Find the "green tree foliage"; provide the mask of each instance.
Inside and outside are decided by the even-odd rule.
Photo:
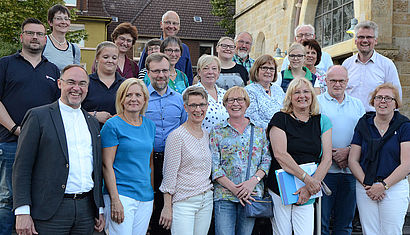
[[[226,29],[226,35],[230,35],[231,36],[235,34],[235,21],[233,17],[235,13],[235,0],[210,0],[210,2],[212,6],[212,11],[211,13],[216,16],[222,17],[222,20],[217,24],[219,25],[225,29]]]
[[[0,57],[14,53],[20,47],[19,42],[19,37],[21,33],[21,23],[28,18],[36,18],[40,20],[45,24],[48,33],[52,32],[47,22],[47,12],[50,7],[56,4],[64,4],[64,0],[0,0]],[[67,39],[72,42],[78,42],[82,39],[87,39],[87,34],[85,30],[81,30],[79,31],[69,32],[67,35]],[[73,20],[76,18],[75,9],[71,9],[70,13]]]

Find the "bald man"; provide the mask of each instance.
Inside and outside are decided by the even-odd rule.
[[[169,36],[176,36],[180,29],[180,19],[178,14],[174,11],[167,11],[162,17],[160,25],[162,32],[160,39],[163,40]],[[186,44],[182,43],[183,50],[181,56],[179,60],[175,66],[175,68],[183,72],[187,75],[188,79],[189,85],[192,85],[193,77],[192,66],[189,49]],[[145,63],[147,55],[144,48],[139,63],[139,68],[141,69],[145,68]]]
[[[332,232],[334,234],[351,234],[352,230],[352,222],[354,215],[356,203],[355,188],[355,179],[347,166],[347,161],[350,149],[350,145],[356,124],[365,112],[362,102],[358,99],[347,95],[345,91],[348,81],[348,71],[342,66],[336,65],[329,68],[326,79],[327,88],[326,92],[318,96],[321,113],[329,117],[332,123],[332,143],[333,147],[332,156],[332,164],[324,181],[332,191],[332,195],[328,196],[324,195],[322,198],[322,234],[326,235],[330,234],[329,227],[331,212],[333,211],[335,217]]]

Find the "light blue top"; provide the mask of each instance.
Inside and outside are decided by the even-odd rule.
[[[320,109],[321,113],[326,115],[331,120],[332,124],[332,148],[344,148],[350,145],[354,133],[354,129],[358,121],[363,115],[365,113],[365,109],[361,101],[358,99],[350,96],[345,93],[345,97],[341,104],[335,98],[331,97],[327,91],[325,93],[318,96],[318,101],[320,105]],[[328,172],[331,173],[350,173],[350,170],[347,168],[342,169],[338,167],[334,160]]]
[[[316,67],[325,72],[327,72],[328,68],[332,66],[333,64],[333,62],[331,56],[326,52],[322,50],[322,54],[320,63],[316,66]],[[289,63],[290,63],[288,57],[289,56],[286,56],[282,64],[281,71],[284,70],[288,69]]]
[[[249,123],[242,134],[237,131],[234,127],[230,125],[228,121],[225,121],[216,125],[211,129],[210,136],[210,147],[212,155],[212,178],[214,180],[214,201],[223,200],[227,200],[235,202],[239,202],[239,199],[230,191],[218,183],[215,179],[225,176],[235,184],[237,184],[246,181],[246,174],[248,166],[248,160],[250,143],[251,127]],[[267,176],[271,161],[271,157],[268,149],[269,143],[264,129],[255,126],[254,130],[253,147],[250,166],[249,177],[252,177],[259,169],[264,171]],[[256,185],[254,190],[257,194],[257,196],[262,196],[264,185],[262,181]]]
[[[152,86],[152,83],[148,87],[148,91],[150,96],[147,109],[145,116],[146,117],[154,122],[156,126],[155,142],[154,147],[154,152],[164,152],[166,140],[170,132],[171,132],[182,124],[187,120],[187,114],[184,108],[183,103],[182,95],[178,93],[173,90],[168,86],[165,94],[161,96]]]
[[[183,92],[189,85],[187,76],[182,72],[180,70],[176,69],[176,73],[177,73],[176,77],[174,81],[170,79],[168,85],[175,91],[181,94],[183,93]],[[150,78],[148,77],[148,73],[146,72],[143,80],[147,86],[150,85]]]
[[[150,201],[154,199],[153,189],[151,183],[150,156],[154,145],[155,125],[152,121],[142,116],[142,122],[141,126],[134,126],[129,124],[118,116],[114,116],[105,123],[101,131],[102,148],[117,146],[117,149],[113,166],[116,179],[118,194],[132,198],[139,201]],[[106,187],[104,185],[103,190],[103,194],[108,194]]]
[[[74,64],[80,64],[81,56],[81,52],[79,48],[76,44],[68,42],[68,49],[64,50],[57,49],[49,37],[50,36],[45,36],[47,37],[47,41],[44,49],[43,54],[48,60],[56,65],[59,69],[61,72],[67,65]],[[73,57],[73,50],[75,50],[75,57]]]
[[[262,85],[258,83],[253,83],[244,87],[248,93],[250,100],[250,105],[246,111],[245,116],[249,117],[252,122],[257,126],[266,129],[268,125],[274,114],[280,110],[283,106],[283,102],[285,95],[281,87],[275,84],[271,83],[270,89],[271,95],[269,96],[266,92]]]

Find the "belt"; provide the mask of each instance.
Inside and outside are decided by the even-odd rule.
[[[74,199],[75,200],[82,199],[90,195],[88,194],[91,194],[91,191],[82,193],[68,194],[64,194],[64,198]]]

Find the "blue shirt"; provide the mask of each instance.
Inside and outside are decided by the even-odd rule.
[[[337,148],[344,148],[350,145],[353,135],[355,126],[360,118],[364,115],[365,111],[364,107],[361,101],[358,99],[350,96],[345,93],[344,99],[341,104],[334,98],[330,96],[328,92],[326,92],[318,96],[318,101],[320,105],[320,109],[321,113],[326,115],[330,120],[332,124],[332,147]],[[347,168],[342,169],[333,161],[328,173],[351,173],[349,169]]]
[[[397,167],[400,163],[400,145],[402,142],[406,142],[410,141],[410,121],[402,124],[392,137],[388,139],[382,147],[379,153],[379,161],[376,176],[384,179],[388,177]],[[359,162],[365,174],[366,172],[366,168],[364,165],[364,157],[368,150],[368,146],[361,135],[356,130],[353,137],[352,144],[355,144],[361,146],[361,156]],[[366,119],[370,132],[372,138],[377,139],[381,138],[381,136],[374,124],[374,118]],[[395,117],[391,120],[393,121]]]
[[[285,95],[281,87],[275,84],[271,83],[270,89],[271,95],[268,95],[263,87],[258,83],[253,83],[244,87],[248,93],[250,100],[250,105],[246,111],[246,116],[257,126],[266,129],[270,121],[275,113],[279,111],[283,106],[283,102]]]
[[[90,81],[88,89],[88,93],[86,97],[82,103],[82,107],[89,112],[98,111],[104,111],[108,112],[112,115],[116,114],[115,102],[117,90],[121,84],[126,78],[121,77],[117,71],[115,74],[115,80],[109,88],[100,80],[97,73],[89,74]]]
[[[154,152],[164,152],[166,140],[170,132],[171,132],[182,124],[187,120],[187,114],[184,108],[183,104],[182,95],[178,93],[173,90],[168,86],[165,94],[161,96],[150,84],[148,87],[148,91],[150,95],[147,110],[145,116],[154,122],[156,126],[156,130],[154,148]]]
[[[151,179],[150,158],[154,143],[155,129],[155,124],[150,120],[142,116],[142,124],[139,126],[130,125],[118,116],[116,116],[106,121],[101,131],[102,148],[117,146],[117,148],[113,165],[118,193],[121,195],[129,197],[139,201],[150,201],[154,199],[153,189],[151,183]],[[103,193],[108,195],[108,192],[104,184]]]
[[[193,75],[192,66],[189,49],[187,45],[183,43],[182,44],[183,50],[180,58],[175,66],[175,68],[185,73],[188,78],[189,85],[192,85],[193,79]],[[139,63],[139,68],[141,69],[145,68],[145,63],[147,56],[147,55],[144,48],[141,55]],[[161,40],[163,40],[162,36],[161,35]]]
[[[52,103],[60,97],[60,91],[57,85],[57,81],[60,75],[60,72],[57,66],[47,60],[43,55],[39,64],[35,67],[18,52],[16,54],[4,57],[0,59],[0,100],[5,107],[12,120],[18,125],[20,125],[26,112],[31,108]],[[17,136],[9,133],[8,129],[0,124],[0,142],[10,142],[17,141]]]

